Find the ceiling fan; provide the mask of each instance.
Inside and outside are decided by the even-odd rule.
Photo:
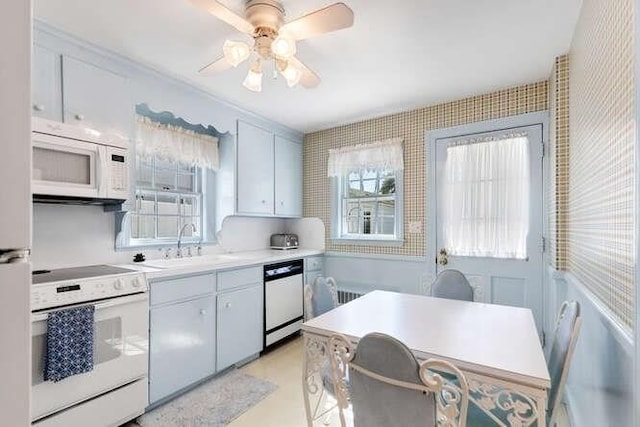
[[[201,74],[213,74],[238,65],[248,59],[254,53],[257,58],[252,64],[243,84],[249,90],[260,92],[262,88],[262,68],[264,62],[274,60],[274,79],[280,73],[285,79],[289,88],[299,84],[306,88],[316,87],[321,79],[310,69],[295,57],[297,41],[353,26],[354,17],[353,11],[343,3],[336,3],[284,24],[284,8],[277,0],[246,0],[245,17],[241,17],[216,0],[190,0],[192,4],[209,13],[253,38],[253,47],[241,41],[226,40],[223,46],[224,56],[200,69]]]

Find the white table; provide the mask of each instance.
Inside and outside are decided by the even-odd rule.
[[[321,416],[316,404],[322,391],[321,369],[324,362],[328,337],[334,333],[343,334],[355,343],[367,333],[379,332],[391,335],[405,343],[419,359],[437,358],[449,361],[463,371],[470,387],[470,405],[475,404],[496,421],[497,425],[545,426],[545,411],[550,379],[532,313],[529,309],[471,302],[467,302],[382,291],[375,291],[304,323],[302,327],[304,338],[303,389],[309,427]]]

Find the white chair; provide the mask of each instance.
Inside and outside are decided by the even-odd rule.
[[[549,392],[547,410],[547,425],[553,427],[557,421],[558,411],[560,407],[571,361],[581,327],[582,321],[580,313],[580,304],[576,301],[565,301],[561,306],[558,317],[552,345],[547,362],[551,379],[551,387]]]
[[[554,427],[556,423],[571,360],[579,334],[582,322],[579,303],[575,301],[565,301],[560,308],[549,358],[547,362],[551,380],[551,387],[549,392],[545,417],[549,427]],[[496,426],[495,422],[486,414],[472,404],[469,408],[468,422],[470,426],[485,427]]]
[[[435,297],[465,301],[474,301],[474,290],[464,275],[464,274],[457,270],[451,269],[447,269],[440,272],[437,276],[431,287],[431,295]]]
[[[363,337],[355,348],[345,336],[337,334],[331,336],[329,342],[330,359],[338,403],[341,426],[347,425],[345,412],[351,403],[355,427],[420,426],[429,426],[464,427],[466,423],[468,399],[468,387],[465,377],[455,366],[448,362],[432,359],[419,363],[408,347],[398,340],[388,335],[379,333],[371,333]],[[445,381],[438,372],[444,372],[458,380],[456,385]],[[351,384],[347,386],[345,378],[348,371]]]
[[[304,317],[306,321],[325,313],[337,307],[338,305],[337,285],[335,279],[331,277],[327,277],[317,276],[312,284],[305,285],[304,290]]]

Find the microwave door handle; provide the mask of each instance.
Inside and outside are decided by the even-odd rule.
[[[105,197],[107,196],[105,188],[106,188],[105,183],[106,173],[107,169],[106,164],[106,147],[99,146],[96,152],[97,153],[96,170],[97,189],[98,197]]]
[[[93,304],[85,302],[73,305],[48,309],[32,314],[31,321],[35,322],[47,320],[49,313],[62,310],[87,306],[94,305],[96,312],[100,310],[117,306],[127,304],[145,301],[149,298],[146,292],[121,297],[117,297],[101,302]]]

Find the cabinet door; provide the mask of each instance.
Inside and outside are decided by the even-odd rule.
[[[133,102],[130,98],[126,78],[115,73],[64,55],[62,59],[64,122],[85,124],[103,131],[114,132],[127,136],[132,134],[134,119],[134,111]]]
[[[277,216],[298,217],[302,217],[302,183],[303,179],[302,168],[302,144],[277,136],[275,138],[275,213]]]
[[[260,352],[263,346],[263,289],[262,284],[257,284],[251,287],[221,294],[217,298],[218,333],[217,338],[217,369],[220,370]]]
[[[61,91],[62,87],[61,72],[61,58],[59,54],[38,45],[34,45],[33,51],[32,72],[32,112],[33,116],[41,117],[47,119],[57,121],[62,121],[62,96]]]
[[[150,314],[150,334],[149,399],[153,403],[189,385],[215,373],[215,329],[216,319],[214,311],[215,307],[213,295],[202,298],[151,309]]]
[[[274,159],[273,136],[271,132],[238,120],[238,146],[237,197],[237,212],[243,214],[273,215],[274,209],[273,201],[274,195]]]

